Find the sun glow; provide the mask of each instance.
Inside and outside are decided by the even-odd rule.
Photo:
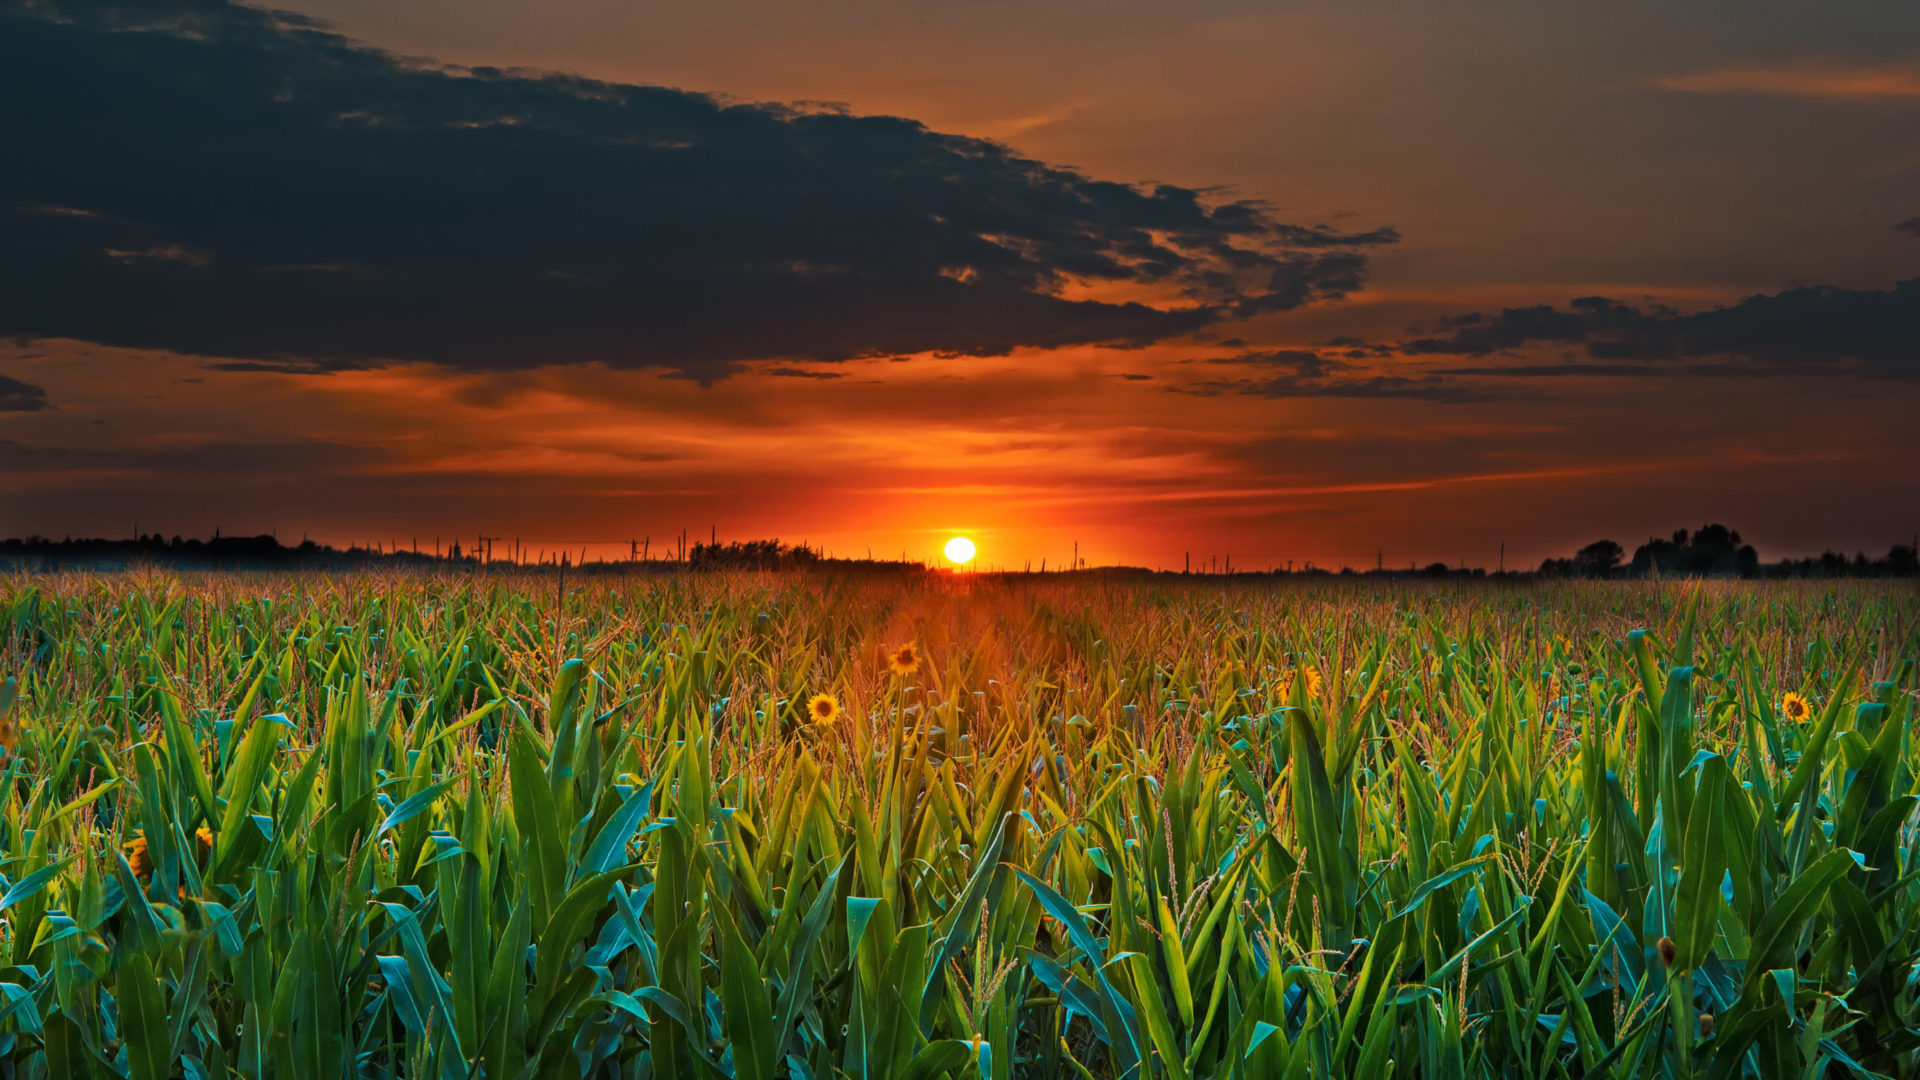
[[[945,544],[944,551],[946,558],[955,565],[964,565],[972,561],[976,554],[976,546],[971,540],[965,537],[954,537]]]

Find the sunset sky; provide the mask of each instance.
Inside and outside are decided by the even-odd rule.
[[[1307,3],[991,0],[906,3],[739,0],[301,0],[286,10],[189,0],[128,4],[0,2],[0,536],[255,533],[347,543],[493,535],[611,555],[633,539],[782,537],[844,553],[931,558],[950,534],[974,536],[988,566],[1067,559],[1168,566],[1229,553],[1235,566],[1462,563],[1527,566],[1604,536],[1627,545],[1711,520],[1735,526],[1770,560],[1834,547],[1880,554],[1920,526],[1920,6],[1901,3]]]

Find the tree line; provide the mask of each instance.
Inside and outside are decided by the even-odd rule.
[[[1720,524],[1708,524],[1693,532],[1680,528],[1669,537],[1653,537],[1637,547],[1628,560],[1624,546],[1608,538],[1588,544],[1569,557],[1545,559],[1538,571],[1542,576],[1598,578],[1629,577],[1901,577],[1920,575],[1920,563],[1913,545],[1894,544],[1885,556],[1875,559],[1860,551],[1851,557],[1831,549],[1820,556],[1763,564],[1755,547],[1743,540],[1739,532]]]

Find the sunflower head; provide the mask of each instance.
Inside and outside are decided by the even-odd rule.
[[[200,847],[204,850],[209,851],[214,847],[214,835],[209,825],[202,824],[196,832],[196,838]]]
[[[1316,667],[1308,666],[1304,668],[1305,685],[1308,697],[1318,697],[1322,684],[1322,676]]]
[[[18,727],[10,717],[0,713],[0,751],[9,754],[16,748],[19,732]]]
[[[807,704],[808,720],[817,724],[831,724],[841,717],[840,705],[831,694],[822,693],[813,696]]]
[[[1781,710],[1784,716],[1791,721],[1800,722],[1804,721],[1811,715],[1811,708],[1806,698],[1798,693],[1788,692],[1782,700]]]
[[[901,676],[909,676],[916,673],[920,665],[921,659],[915,644],[910,642],[901,646],[888,657],[889,667],[893,674]]]
[[[136,878],[144,881],[151,877],[153,870],[148,853],[148,843],[144,835],[133,838],[123,844],[128,863]]]

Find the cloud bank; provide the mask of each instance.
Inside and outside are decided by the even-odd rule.
[[[1564,309],[1546,305],[1448,317],[1437,334],[1401,343],[1404,354],[1486,356],[1540,344],[1578,345],[1594,360],[1616,362],[1609,365],[1574,363],[1514,369],[1492,368],[1458,369],[1455,374],[1783,374],[1850,371],[1872,378],[1920,379],[1920,281],[1918,277],[1879,291],[1810,286],[1751,296],[1731,305],[1685,314],[1664,306],[1637,307],[1606,297],[1579,298]],[[1697,363],[1712,357],[1714,366]]]
[[[11,163],[0,175],[0,332],[226,358],[237,369],[325,371],[411,360],[480,371],[576,362],[669,369],[707,380],[754,359],[816,360],[931,351],[981,355],[1091,343],[1146,344],[1235,319],[1338,297],[1362,285],[1369,249],[1398,239],[1390,228],[1356,233],[1277,221],[1261,203],[1212,199],[1188,188],[1109,183],[899,118],[730,102],[680,90],[409,60],[361,46],[304,17],[203,0],[143,6],[33,0],[0,6],[0,141]]]

